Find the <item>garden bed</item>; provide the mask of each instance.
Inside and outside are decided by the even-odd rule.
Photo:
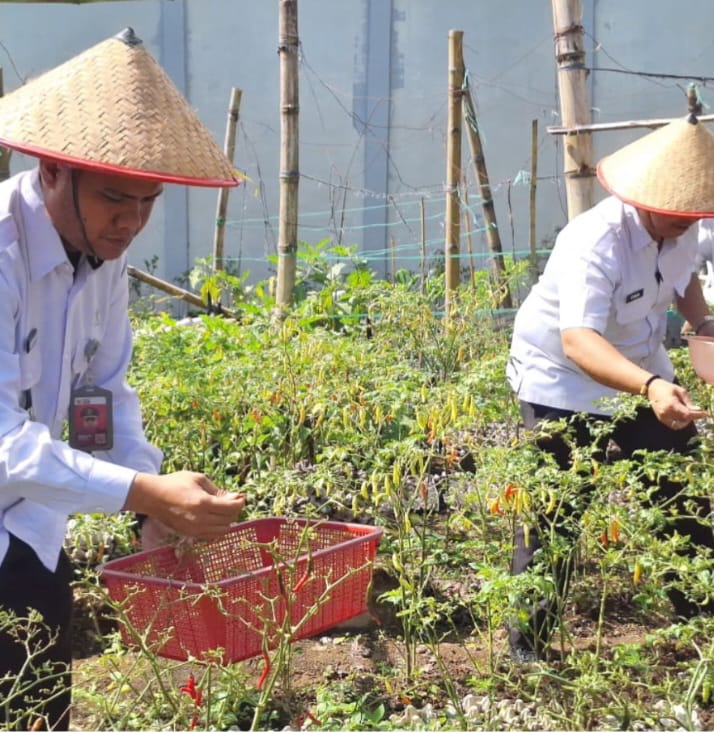
[[[708,617],[673,624],[665,590],[673,566],[693,596],[704,597],[714,584],[709,559],[697,556],[683,564],[675,543],[655,540],[652,529],[664,516],[648,508],[637,476],[642,469],[680,476],[684,491],[712,493],[712,433],[707,430],[698,454],[686,460],[658,454],[639,466],[620,460],[595,466],[585,451],[576,470],[561,475],[542,463],[521,430],[517,406],[504,378],[509,333],[489,313],[481,287],[462,293],[459,315],[445,328],[432,293],[376,282],[298,303],[295,316],[276,328],[266,313],[248,311],[241,325],[213,317],[181,329],[167,317],[141,319],[131,377],[141,395],[149,437],[165,451],[165,470],[190,469],[207,472],[223,488],[247,493],[247,518],[294,516],[372,524],[383,529],[370,602],[371,615],[364,627],[344,626],[310,639],[287,642],[267,655],[230,665],[171,661],[123,647],[115,623],[119,614],[88,578],[77,589],[78,619],[75,725],[80,729],[266,728],[359,729],[523,729],[712,728],[711,688],[714,684],[714,626]],[[514,523],[529,525],[556,500],[573,501],[583,484],[595,481],[595,499],[583,519],[576,574],[549,660],[532,666],[512,666],[506,652],[503,626],[520,586],[509,574]],[[681,380],[711,413],[711,393],[694,377],[684,350],[673,352]],[[108,519],[89,517],[112,534],[112,551],[131,551],[131,540],[121,519],[113,532]],[[107,558],[107,552],[84,551],[88,559]]]

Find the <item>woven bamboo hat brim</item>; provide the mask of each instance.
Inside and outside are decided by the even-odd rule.
[[[238,184],[233,167],[210,133],[166,74],[131,30],[127,29],[122,34],[104,41],[29,82],[0,100],[0,145],[30,154],[97,171],[191,185],[223,187]]]
[[[621,200],[648,211],[698,218],[714,217],[714,137],[694,116],[686,120],[676,120],[650,133],[601,160],[597,169],[598,177],[604,187]]]

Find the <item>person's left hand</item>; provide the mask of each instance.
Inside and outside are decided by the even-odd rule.
[[[651,406],[658,420],[671,429],[677,430],[682,429],[693,421],[707,416],[707,411],[702,409],[693,403],[686,390],[682,387],[658,377],[651,383],[648,390],[648,398]]]

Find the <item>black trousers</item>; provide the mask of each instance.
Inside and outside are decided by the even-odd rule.
[[[541,517],[542,532],[531,531],[525,536],[521,526],[516,529],[511,573],[517,575],[527,571],[547,573],[554,583],[554,596],[535,598],[515,611],[520,621],[509,623],[509,641],[512,646],[541,653],[549,641],[560,607],[566,596],[572,568],[572,551],[556,561],[546,560],[538,562],[535,555],[542,547],[542,536],[548,536],[546,528],[554,521]],[[638,408],[635,418],[615,421],[607,438],[601,438],[595,454],[596,459],[604,459],[607,440],[611,439],[619,448],[624,458],[631,459],[636,450],[669,451],[690,455],[694,449],[690,441],[698,434],[693,422],[682,430],[672,430],[659,422],[651,408]],[[709,517],[711,509],[709,498],[693,499],[695,511],[685,509],[683,501],[675,501],[681,515],[672,519],[661,532],[662,537],[672,535],[674,531],[690,538],[689,553],[693,555],[701,548],[714,549],[714,538]],[[571,440],[578,448],[593,445],[591,427],[610,418],[597,415],[576,415],[572,412],[521,401],[521,412],[525,427],[530,430],[542,423],[571,418]],[[587,506],[589,489],[585,487],[578,506],[564,510],[552,529],[572,547],[578,539],[578,519]],[[570,469],[572,458],[569,443],[564,434],[556,432],[537,439],[538,447],[552,455],[561,470]],[[688,600],[679,590],[671,589],[669,596],[677,615],[683,618],[691,617],[705,609]],[[653,488],[652,499],[655,503],[673,498],[682,490],[681,484],[661,478]]]
[[[36,610],[43,616],[44,624],[57,634],[56,640],[48,647],[48,633],[44,629],[37,639],[45,649],[23,670],[28,661],[27,649],[8,633],[0,632],[0,680],[6,673],[14,677],[20,674],[25,698],[11,699],[8,710],[3,703],[8,699],[12,685],[11,681],[0,682],[0,729],[29,729],[41,715],[47,719],[42,728],[67,730],[70,722],[72,635],[72,592],[70,584],[73,577],[72,566],[63,551],[56,572],[48,571],[28,545],[11,535],[9,549],[0,567],[0,610],[13,612],[19,617],[28,617],[28,608]]]

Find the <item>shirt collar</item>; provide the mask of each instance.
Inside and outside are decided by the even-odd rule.
[[[628,231],[631,244],[633,251],[637,252],[645,248],[654,241],[640,219],[639,213],[636,208],[629,204],[623,204],[624,214],[623,219]]]
[[[52,223],[44,203],[44,199],[39,179],[39,169],[34,169],[27,177],[23,177],[21,184],[21,196],[23,208],[23,222],[25,230],[30,277],[31,281],[40,279],[56,268],[63,265],[71,267],[59,234]]]
[[[44,198],[39,178],[39,169],[35,168],[21,182],[21,196],[24,207],[23,216],[26,236],[28,243],[28,252],[31,280],[40,279],[59,266],[66,264],[72,267],[61,239],[57,231],[51,221],[44,202]],[[92,270],[96,270],[103,264],[103,260],[87,254],[86,259]]]

